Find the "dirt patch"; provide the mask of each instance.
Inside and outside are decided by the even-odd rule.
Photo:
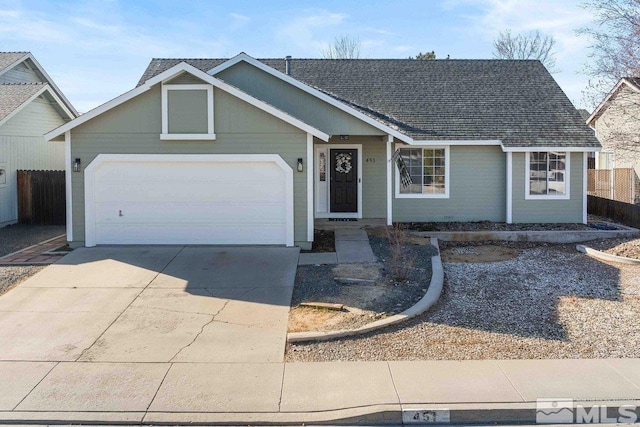
[[[412,306],[423,297],[427,290],[431,279],[431,258],[436,252],[433,246],[406,244],[405,250],[408,257],[412,259],[413,264],[406,280],[396,281],[392,274],[390,241],[385,237],[369,236],[371,247],[379,262],[368,264],[340,264],[336,266],[320,265],[298,266],[289,322],[289,331],[320,331],[356,328],[383,317],[399,313]],[[321,302],[343,304],[348,308],[344,311],[337,311],[297,306],[304,302]]]
[[[311,250],[302,250],[301,253],[316,253],[331,252],[335,252],[335,234],[333,230],[314,230],[314,240]]]
[[[340,311],[309,307],[298,306],[293,308],[290,313],[290,317],[288,331],[293,332],[320,331],[327,331],[359,327],[384,316],[373,311],[360,310],[349,308]]]
[[[503,246],[491,245],[485,245],[481,246],[461,246],[448,248],[442,251],[441,252],[442,262],[460,262],[483,263],[498,262],[507,260],[518,257],[518,249]]]

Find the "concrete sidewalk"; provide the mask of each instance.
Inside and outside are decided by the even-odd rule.
[[[94,362],[0,362],[0,422],[27,423],[168,423],[245,424],[358,423],[395,425],[409,422],[432,410],[449,410],[437,412],[438,416],[449,415],[450,422],[501,423],[535,423],[535,405],[538,398],[568,398],[590,407],[596,404],[614,408],[623,405],[640,405],[640,359],[570,360],[429,361],[292,363],[116,363]]]

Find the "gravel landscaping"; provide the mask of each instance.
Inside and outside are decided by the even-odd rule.
[[[471,222],[419,222],[399,223],[400,226],[408,230],[415,231],[439,231],[443,232],[450,231],[579,231],[608,230],[623,229],[623,227],[619,227],[609,219],[595,216],[589,215],[587,224],[577,223],[549,223],[543,224],[533,223],[529,224],[525,223],[512,224],[491,222],[487,221]]]
[[[640,357],[640,332],[637,327],[640,316],[640,266],[603,263],[576,251],[575,245],[559,245],[523,242],[441,243],[441,250],[459,254],[488,245],[517,251],[512,256],[505,250],[492,262],[444,262],[445,286],[440,301],[428,312],[403,324],[357,338],[348,338],[325,342],[289,345],[286,357],[287,361],[460,359],[508,359]]]
[[[20,224],[15,224],[0,228],[0,257],[60,235],[65,234],[65,226],[39,226]]]
[[[585,246],[614,255],[640,260],[640,239],[634,239],[622,238],[620,239],[605,239],[594,241],[586,242]]]
[[[17,285],[46,267],[44,266],[0,266],[0,295],[5,293]]]

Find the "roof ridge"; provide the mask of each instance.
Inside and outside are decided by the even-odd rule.
[[[19,54],[17,53],[24,54],[28,54],[31,52],[27,51],[0,51],[0,54]]]
[[[475,61],[479,62],[483,61],[494,62],[536,62],[540,60],[536,59],[515,59],[493,58],[442,58],[430,60],[419,60],[407,58],[341,58],[337,59],[319,58],[305,58],[291,57],[291,60],[335,61],[403,61],[421,63],[428,63],[431,61],[439,62],[452,61],[467,61],[471,62]],[[190,57],[155,57],[150,59],[153,61],[176,61],[199,60],[210,61],[217,60],[227,61],[234,58],[214,57]],[[271,61],[280,60],[285,60],[285,57],[270,57],[266,58],[254,58],[259,61],[267,60]]]

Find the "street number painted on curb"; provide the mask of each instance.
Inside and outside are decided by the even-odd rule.
[[[450,410],[445,408],[440,409],[405,409],[402,411],[404,424],[413,424],[450,423]]]

